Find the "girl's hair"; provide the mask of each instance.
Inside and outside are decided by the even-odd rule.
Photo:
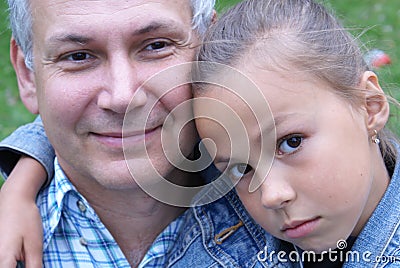
[[[25,55],[25,64],[29,69],[33,70],[33,64],[32,45],[33,41],[32,30],[32,10],[30,10],[30,4],[29,0],[8,0],[10,28],[11,28],[13,36]],[[192,12],[192,27],[202,37],[212,21],[215,0],[184,0],[186,1],[190,1]]]
[[[206,33],[203,45],[198,56],[198,60],[212,62],[229,65],[233,67],[243,65],[243,55],[253,51],[264,68],[279,68],[283,70],[291,66],[298,70],[304,70],[310,75],[326,83],[334,89],[336,93],[357,107],[365,98],[364,93],[357,87],[364,72],[369,70],[357,41],[341,24],[335,16],[322,5],[311,0],[245,0],[226,12]],[[394,161],[396,152],[392,140],[397,138],[386,128],[379,133],[381,151],[386,160]],[[216,70],[209,69],[199,69],[202,76],[212,75]],[[202,88],[202,84],[197,84],[194,89]]]

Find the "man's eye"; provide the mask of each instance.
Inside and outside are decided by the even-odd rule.
[[[293,137],[286,138],[281,141],[278,147],[278,154],[288,154],[292,153],[297,150],[300,146],[303,140],[303,138],[299,136],[291,136]]]
[[[166,42],[160,41],[158,42],[154,42],[147,46],[146,46],[145,50],[159,50],[164,48],[167,47],[168,44]]]
[[[88,59],[91,58],[90,54],[83,52],[79,52],[71,54],[66,57],[67,60],[76,61],[83,61]]]
[[[233,165],[229,170],[229,175],[232,179],[237,180],[253,170],[253,168],[249,165],[244,163],[240,163],[240,164]]]

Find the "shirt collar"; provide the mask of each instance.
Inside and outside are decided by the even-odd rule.
[[[180,233],[184,220],[183,214],[182,214],[164,229],[162,233],[158,236],[149,249],[140,264],[138,268],[151,267],[164,267],[167,261],[167,257],[168,257],[171,250],[175,244]]]
[[[78,202],[82,202],[83,207],[86,211],[86,215],[92,219],[92,222],[102,223],[95,212],[84,197],[80,194],[66,176],[56,158],[54,162],[55,174],[48,187],[44,188],[38,196],[37,203],[42,218],[44,239],[43,246],[45,250],[46,248],[60,222],[63,209],[67,206],[68,209],[79,210],[80,204],[70,204],[70,202],[75,202],[79,200]],[[153,243],[138,267],[164,267],[167,261],[168,255],[175,244],[183,223],[183,215],[181,215],[166,227]]]
[[[43,245],[45,249],[54,233],[54,232],[60,221],[64,207],[67,205],[69,209],[75,207],[78,211],[79,207],[75,203],[73,207],[72,205],[67,203],[72,200],[79,200],[88,209],[87,214],[91,216],[94,220],[100,221],[99,220],[94,211],[90,206],[87,201],[76,189],[66,176],[58,162],[57,158],[55,158],[54,163],[55,170],[54,177],[51,181],[48,187],[44,188],[38,195],[37,202],[43,225],[44,245]],[[74,198],[69,198],[70,196],[74,196]]]

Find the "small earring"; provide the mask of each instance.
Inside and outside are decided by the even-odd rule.
[[[374,134],[371,138],[373,143],[374,142],[375,144],[379,144],[380,143],[380,139],[378,138],[378,134],[377,130],[374,129]]]

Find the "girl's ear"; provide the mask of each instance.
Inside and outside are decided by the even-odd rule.
[[[24,54],[21,49],[17,44],[14,38],[12,38],[10,44],[10,59],[16,73],[19,90],[21,99],[24,104],[31,113],[38,114],[39,112],[38,105],[36,88],[33,71],[28,68],[25,63],[25,58]]]
[[[372,131],[374,130],[378,131],[382,129],[388,121],[389,115],[389,106],[388,101],[384,92],[379,84],[377,75],[373,72],[367,70],[363,75],[360,85],[362,89],[364,89],[366,93],[365,96],[365,105],[368,116],[367,122],[367,126],[368,130]]]

